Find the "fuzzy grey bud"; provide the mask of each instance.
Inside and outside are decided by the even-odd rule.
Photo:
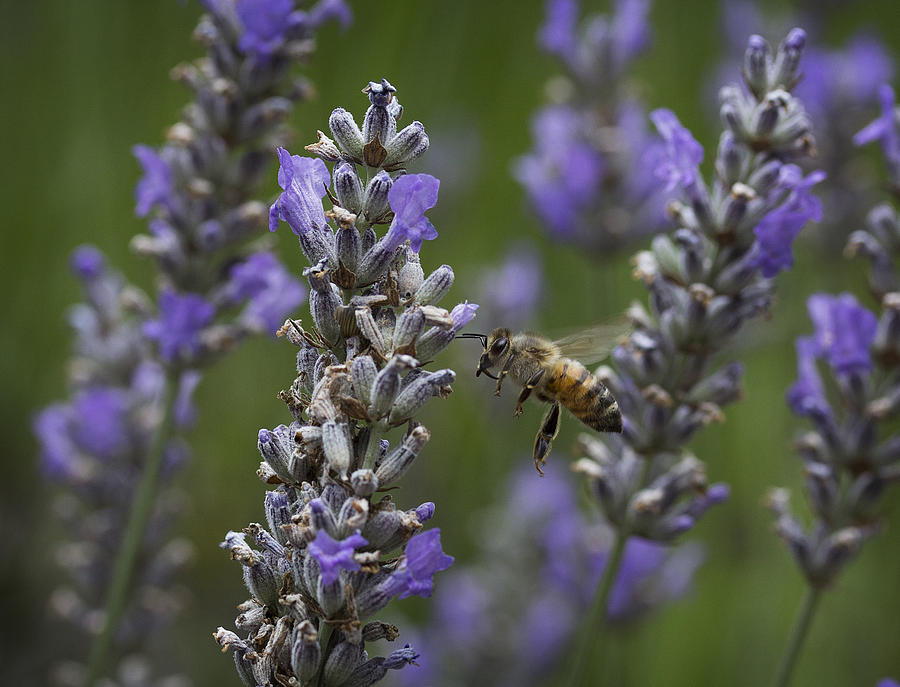
[[[343,584],[339,579],[329,584],[325,584],[319,579],[317,590],[316,598],[326,617],[332,618],[344,611],[345,599],[344,588]]]
[[[306,684],[310,682],[318,671],[321,658],[321,650],[318,638],[318,633],[311,621],[306,620],[297,625],[294,629],[291,656],[291,668],[301,684]]]
[[[394,425],[399,424],[414,416],[434,394],[437,389],[452,384],[455,380],[455,373],[451,369],[447,369],[421,375],[410,384],[398,395],[389,415],[389,424]]]
[[[326,661],[323,671],[322,682],[325,687],[337,686],[343,684],[359,664],[364,661],[363,643],[354,644],[347,641],[343,641],[333,647]]]
[[[330,468],[343,478],[346,478],[351,459],[352,451],[345,424],[336,422],[325,422],[322,426],[322,441],[326,459]]]
[[[342,108],[336,108],[331,114],[329,120],[329,126],[335,141],[340,148],[349,158],[358,163],[362,163],[364,143],[363,135],[351,114]]]
[[[358,230],[354,226],[339,229],[336,236],[336,244],[337,254],[339,261],[339,267],[353,272],[357,269],[359,261],[361,257],[361,244]]]
[[[291,452],[286,445],[277,434],[267,429],[260,429],[258,435],[258,449],[262,457],[279,478],[287,482],[294,481],[290,468],[291,460]],[[286,429],[283,425],[279,427]]]
[[[373,471],[368,469],[361,469],[353,472],[350,479],[354,492],[358,497],[365,498],[369,498],[379,488],[379,483],[378,479]]]
[[[390,211],[388,194],[393,184],[393,180],[387,172],[383,170],[375,175],[369,182],[364,193],[361,212],[368,224],[384,223]]]
[[[406,437],[400,445],[390,452],[375,472],[380,484],[387,485],[400,478],[408,469],[430,438],[430,433],[424,426],[418,426]]]
[[[405,310],[397,319],[394,331],[393,342],[394,354],[404,354],[415,355],[415,342],[419,335],[423,332],[425,325],[425,315],[420,307],[414,306]]]
[[[418,363],[415,358],[407,355],[395,355],[379,373],[375,380],[370,401],[372,414],[374,418],[381,418],[388,414],[400,387],[400,372],[409,368],[416,367]]]
[[[317,129],[317,135],[318,139],[316,143],[305,146],[306,150],[317,155],[327,162],[337,162],[342,159],[340,151],[335,144],[333,140],[328,137],[321,131]]]
[[[806,36],[805,32],[799,28],[795,28],[790,31],[778,50],[772,70],[771,85],[789,90],[794,86],[798,78],[798,69],[801,57],[805,46]]]
[[[454,273],[451,267],[445,264],[434,270],[425,280],[415,294],[415,298],[416,302],[425,305],[438,303],[446,294],[452,286],[454,282]]]
[[[407,261],[399,271],[397,279],[397,287],[401,298],[407,300],[411,299],[424,282],[424,274],[418,253],[414,252],[411,248],[407,247]]]
[[[384,167],[390,169],[396,168],[406,164],[416,159],[425,153],[429,147],[429,139],[422,124],[418,121],[414,121],[403,129],[392,139],[386,144],[387,156],[383,163]]]
[[[333,175],[333,186],[340,206],[357,215],[361,213],[363,206],[363,186],[353,164],[345,162],[335,168]]]

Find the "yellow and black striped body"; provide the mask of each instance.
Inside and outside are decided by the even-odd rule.
[[[541,400],[556,400],[586,425],[594,430],[606,432],[622,432],[622,419],[618,404],[607,387],[590,373],[584,365],[570,358],[558,357],[548,367],[536,390]]]

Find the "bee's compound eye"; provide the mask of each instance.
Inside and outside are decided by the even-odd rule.
[[[509,346],[509,342],[508,338],[504,337],[500,337],[492,344],[491,349],[491,354],[499,356],[505,353]]]

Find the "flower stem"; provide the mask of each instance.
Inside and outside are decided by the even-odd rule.
[[[787,687],[804,642],[807,635],[820,598],[820,589],[810,586],[807,591],[792,627],[785,652],[779,664],[774,683],[774,687]]]
[[[596,592],[586,615],[578,641],[578,649],[573,662],[571,677],[566,684],[573,685],[585,684],[584,675],[590,661],[592,650],[601,639],[604,632],[606,611],[611,591],[618,574],[628,537],[627,532],[616,530],[614,536],[614,540]]]
[[[179,374],[171,371],[167,374],[160,402],[161,419],[153,436],[149,454],[134,495],[131,510],[119,551],[116,557],[105,607],[103,628],[93,641],[89,658],[85,687],[91,687],[108,672],[108,664],[115,634],[128,600],[128,594],[147,524],[153,509],[167,442],[173,425],[173,407],[178,385]]]

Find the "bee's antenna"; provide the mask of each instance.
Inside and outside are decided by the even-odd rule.
[[[460,338],[479,339],[481,342],[483,347],[486,348],[487,346],[487,335],[483,334],[473,333],[466,333],[462,334],[458,334],[455,338]]]

